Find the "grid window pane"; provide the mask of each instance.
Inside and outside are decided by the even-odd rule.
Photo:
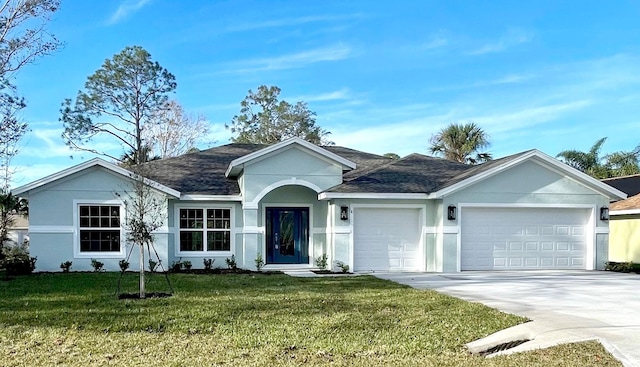
[[[80,248],[81,252],[120,252],[120,230],[80,230]]]
[[[230,251],[230,231],[208,231],[207,234],[207,251]]]
[[[109,205],[81,205],[79,209],[80,243],[80,252],[120,252],[120,207]]]
[[[207,228],[212,229],[230,229],[230,209],[207,209]]]
[[[120,228],[120,206],[100,205],[84,205],[79,207],[79,223],[81,228]]]
[[[203,209],[180,209],[180,228],[189,228],[187,229],[203,228],[203,222],[204,224],[203,215]]]
[[[203,251],[203,233],[199,231],[180,231],[180,251]]]

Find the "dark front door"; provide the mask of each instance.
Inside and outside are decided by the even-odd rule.
[[[309,235],[309,208],[266,208],[266,215],[267,222],[266,229],[267,255],[267,263],[284,264],[293,264],[308,263],[309,259],[308,255]]]

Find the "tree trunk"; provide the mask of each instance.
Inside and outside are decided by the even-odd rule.
[[[146,298],[145,287],[145,279],[144,258],[144,246],[141,244],[139,244],[140,250],[140,283],[139,287],[140,291],[140,298]]]

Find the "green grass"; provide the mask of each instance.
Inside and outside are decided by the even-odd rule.
[[[599,344],[592,342],[567,345],[544,350],[490,359],[469,355],[462,346],[466,343],[524,321],[518,317],[431,291],[420,291],[368,276],[332,278],[293,278],[283,275],[171,275],[176,295],[167,299],[119,300],[114,296],[118,273],[69,273],[65,274],[38,274],[0,282],[0,366],[132,366],[147,365],[170,366],[281,366],[289,365],[389,366],[621,366]],[[150,281],[149,291],[167,291],[163,277],[155,274]],[[124,280],[124,290],[134,292],[137,282],[136,274],[127,274]]]

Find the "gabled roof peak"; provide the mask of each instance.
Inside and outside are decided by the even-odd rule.
[[[289,147],[295,145],[299,146],[329,160],[333,161],[342,165],[343,170],[350,170],[356,168],[356,164],[332,152],[298,137],[294,137],[266,147],[233,160],[229,165],[225,173],[225,177],[237,177],[244,168],[245,164],[255,160],[260,159],[278,151]]]
[[[40,179],[12,190],[14,195],[20,195],[63,178],[90,168],[98,166],[119,175],[129,178],[133,177],[134,173],[126,169],[104,160],[100,158],[95,158],[73,166]],[[145,178],[145,183],[157,190],[165,193],[171,196],[179,198],[181,194],[176,190],[149,179]]]

